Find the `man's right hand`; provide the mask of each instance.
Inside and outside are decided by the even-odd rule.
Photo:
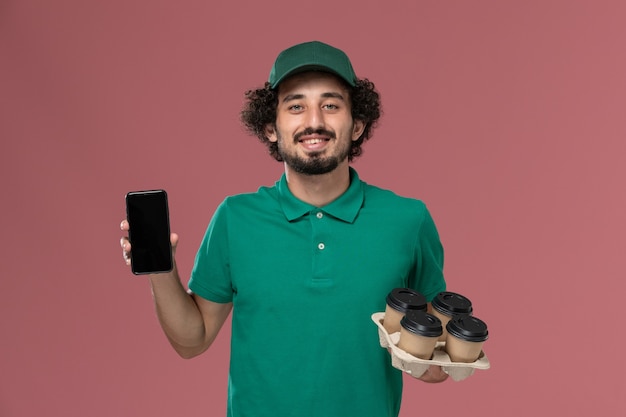
[[[120,240],[120,244],[122,248],[123,254],[123,258],[127,266],[130,266],[131,262],[130,254],[131,252],[131,244],[127,236],[123,236]],[[174,257],[179,238],[176,233],[171,233],[170,238],[172,249],[172,256]],[[123,232],[128,233],[130,226],[127,220],[125,219],[121,222],[120,227]]]

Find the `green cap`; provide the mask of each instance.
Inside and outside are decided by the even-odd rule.
[[[316,70],[328,72],[332,73],[340,77],[350,85],[355,86],[357,78],[347,55],[342,51],[334,47],[318,41],[312,41],[293,46],[281,52],[278,56],[271,70],[268,82],[270,83],[272,89],[275,89],[281,81],[290,76],[300,72]]]

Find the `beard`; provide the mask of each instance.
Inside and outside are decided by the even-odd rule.
[[[304,157],[299,156],[295,150],[290,151],[284,147],[284,138],[277,129],[276,131],[278,147],[278,152],[285,164],[298,173],[306,175],[320,175],[328,173],[336,169],[349,155],[351,148],[349,143],[345,146],[338,146],[332,155],[325,155],[326,149],[319,152],[310,152]],[[314,129],[307,129],[295,135],[293,140],[297,144],[300,137],[303,135],[317,134],[330,136],[331,140],[336,140],[336,136],[333,132],[322,129],[312,130]]]

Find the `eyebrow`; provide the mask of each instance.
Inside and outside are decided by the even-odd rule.
[[[305,94],[289,94],[284,97],[282,101],[284,103],[289,101],[302,99],[305,98]],[[345,100],[344,99],[343,95],[337,92],[326,92],[321,94],[322,99],[323,98],[336,98],[341,100]]]

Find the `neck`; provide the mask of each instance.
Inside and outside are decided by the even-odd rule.
[[[306,175],[295,172],[285,164],[285,173],[289,189],[295,197],[307,203],[318,207],[322,207],[332,202],[344,193],[350,185],[349,165],[347,161],[338,166],[335,170],[326,174],[318,175]]]

